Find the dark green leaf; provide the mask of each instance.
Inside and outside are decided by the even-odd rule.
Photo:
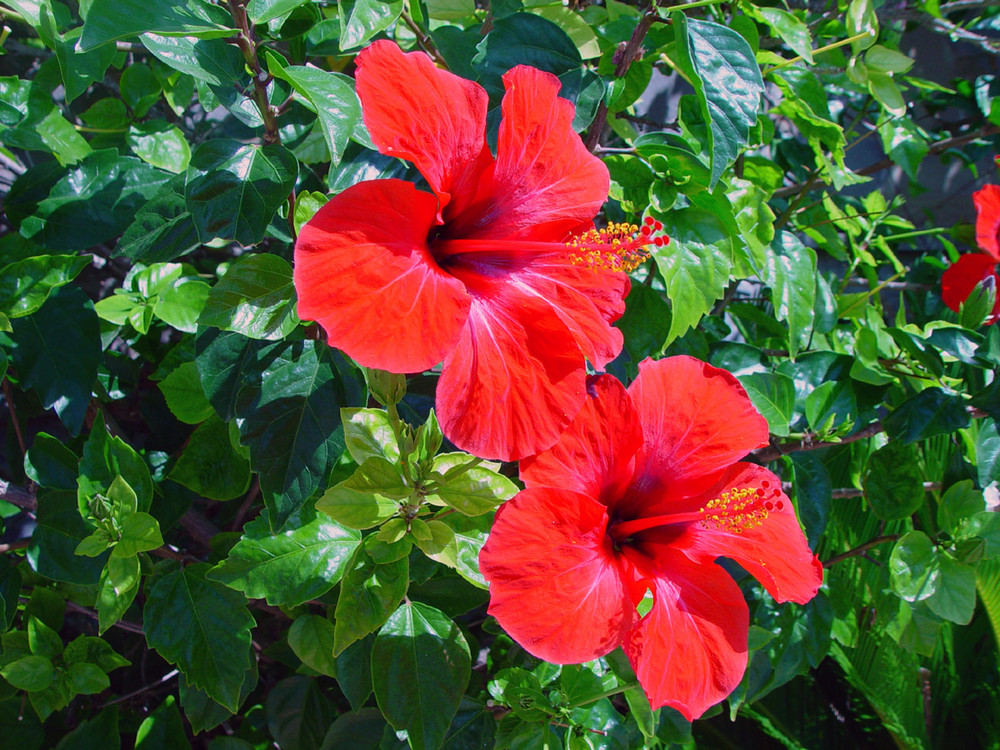
[[[169,173],[156,169],[133,157],[121,156],[115,148],[92,152],[55,184],[48,197],[41,201],[34,215],[22,223],[22,234],[61,252],[85,249],[107,241],[122,233],[142,206],[172,177]]]
[[[94,695],[102,692],[110,687],[110,681],[107,675],[97,665],[88,663],[77,663],[68,666],[67,671],[73,692],[86,695]]]
[[[815,316],[817,256],[814,250],[805,246],[789,232],[781,232],[776,239],[775,251],[767,254],[766,281],[771,288],[776,317],[786,322],[789,328],[789,348],[793,358],[807,343],[811,335]]]
[[[205,142],[194,152],[188,169],[186,186],[187,206],[192,215],[202,241],[207,242],[217,238],[234,240],[244,245],[259,244],[276,212],[287,200],[296,179],[298,163],[290,151],[275,145],[260,147],[226,139],[214,139]]]
[[[320,690],[317,681],[304,676],[294,676],[281,681],[269,690],[266,706],[268,728],[280,747],[301,750],[318,750],[328,729],[336,715],[333,704]]]
[[[24,259],[0,268],[0,310],[9,318],[17,318],[29,315],[40,309],[53,290],[70,282],[85,268],[90,264],[89,256],[63,255],[48,255]]]
[[[671,13],[680,60],[694,86],[703,117],[709,124],[709,150],[711,154],[712,187],[725,170],[736,158],[747,143],[751,126],[756,122],[760,98],[764,90],[762,77],[752,50],[744,38],[735,31],[714,22],[689,19],[682,11]]]
[[[965,626],[972,620],[976,602],[976,573],[974,567],[957,561],[945,554],[940,556],[940,580],[936,591],[927,600],[927,604],[933,612],[944,619]]]
[[[814,549],[825,530],[830,511],[832,496],[832,483],[828,471],[823,463],[810,452],[793,453],[790,457],[794,471],[794,480],[793,485],[799,517],[805,529],[810,548]]]
[[[432,749],[440,747],[458,707],[470,676],[471,662],[468,644],[458,627],[440,611],[418,602],[401,605],[378,632],[372,652],[373,686],[380,709],[395,729],[407,731],[410,745],[414,750]]]
[[[228,557],[210,573],[211,577],[245,593],[248,598],[266,598],[269,604],[295,606],[321,596],[339,581],[361,540],[360,533],[343,527],[307,506],[303,507],[276,532],[272,532],[266,518],[260,517],[245,526],[242,538],[231,550]]]
[[[175,37],[146,33],[141,38],[142,43],[157,58],[172,68],[214,87],[213,91],[221,91],[226,87],[232,87],[243,79],[245,60],[237,48],[221,39],[197,39],[183,36]]]
[[[11,662],[0,668],[0,675],[15,688],[30,692],[43,690],[52,682],[54,675],[54,670],[50,659],[39,655],[28,655]]]
[[[171,261],[192,251],[201,244],[191,213],[187,210],[184,192],[185,177],[181,175],[162,186],[152,199],[138,210],[133,221],[128,226],[115,248],[115,255],[124,255],[135,261],[147,263]]]
[[[199,324],[236,332],[253,339],[282,339],[298,325],[291,266],[279,256],[267,254],[251,254],[238,260],[212,289],[199,319]]]
[[[185,172],[191,157],[190,147],[181,130],[160,119],[134,125],[129,129],[127,141],[132,151],[144,161],[152,166],[175,173]]]
[[[637,363],[649,356],[656,356],[661,350],[669,334],[671,319],[670,309],[660,293],[644,285],[633,284],[626,301],[626,309],[624,315],[615,324],[624,334],[624,346],[632,361]]]
[[[371,653],[375,635],[370,634],[364,638],[353,643],[337,655],[335,659],[338,683],[350,703],[352,710],[361,711],[372,690],[371,661]]]
[[[842,381],[828,381],[820,384],[807,395],[805,399],[804,409],[807,423],[813,430],[836,429],[847,421],[857,419],[857,406],[855,394],[850,381]]]
[[[0,634],[10,628],[17,613],[18,599],[21,589],[22,577],[16,565],[8,565],[0,570]]]
[[[335,654],[339,655],[350,645],[380,627],[397,608],[405,595],[408,585],[408,558],[404,557],[394,562],[377,565],[362,547],[358,547],[343,577],[335,613]]]
[[[308,0],[250,0],[247,4],[247,12],[253,22],[259,24],[286,14],[302,4]]]
[[[884,421],[887,433],[891,439],[898,439],[910,443],[940,434],[951,433],[969,425],[969,418],[962,401],[955,395],[949,394],[937,387],[930,387],[901,403]]]
[[[150,4],[140,0],[93,0],[86,16],[82,35],[78,44],[78,51],[84,52],[110,42],[147,32],[204,38],[226,37],[235,32],[231,27],[232,19],[220,8],[202,0],[182,0],[178,2]]]
[[[38,494],[37,526],[32,533],[31,542],[27,550],[27,559],[33,570],[40,575],[53,580],[86,585],[93,585],[97,583],[107,556],[96,558],[80,557],[74,554],[77,546],[91,531],[80,516],[75,493],[49,491]]]
[[[770,433],[783,437],[789,435],[789,423],[793,414],[795,396],[794,383],[789,377],[776,373],[752,373],[739,378],[756,409],[767,419]]]
[[[94,718],[83,722],[74,730],[65,735],[56,746],[56,750],[118,750],[121,746],[121,736],[119,732],[118,706],[113,705],[106,708]]]
[[[25,457],[25,471],[29,478],[41,486],[53,489],[75,491],[77,482],[79,458],[58,439],[46,433],[42,432],[37,434]]]
[[[208,564],[197,563],[168,574],[159,579],[149,592],[143,614],[143,627],[148,644],[181,670],[191,685],[200,688],[221,704],[233,711],[239,708],[241,688],[250,662],[250,632],[255,623],[246,606],[245,597],[221,584],[205,579]]]
[[[378,710],[374,708],[363,708],[355,712],[343,712],[330,727],[324,739],[321,750],[338,750],[342,748],[351,748],[351,750],[381,750],[384,731],[388,725]]]
[[[864,495],[869,501],[876,516],[884,520],[893,520],[907,518],[923,505],[925,497],[919,451],[913,444],[893,441],[878,450],[869,457],[863,482]]]
[[[195,734],[214,728],[231,716],[234,712],[223,706],[214,700],[205,692],[190,685],[182,673],[179,677],[178,688],[180,702],[185,714]],[[244,676],[237,702],[242,705],[257,685],[258,681],[258,671],[256,659],[250,659],[250,665]]]
[[[96,379],[101,350],[98,319],[92,303],[83,291],[75,287],[63,287],[52,294],[42,307],[31,316],[11,321],[15,346],[12,357],[24,387],[35,388],[44,408],[53,408],[73,435],[79,433]],[[66,357],[66,352],[73,352],[71,357]]]
[[[982,491],[976,489],[971,480],[966,479],[955,483],[949,487],[942,497],[938,506],[937,524],[950,533],[955,534],[965,521],[976,514],[986,510],[985,503]]]

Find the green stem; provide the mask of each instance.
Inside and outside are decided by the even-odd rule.
[[[936,235],[945,233],[950,230],[943,228],[929,228],[931,229],[919,230],[885,236],[882,239],[890,241],[913,238],[914,237],[930,235]]]
[[[696,0],[696,2],[688,3],[682,3],[670,7],[670,10],[678,10],[683,11],[701,7],[720,4],[724,2],[728,2],[730,0]]]
[[[624,692],[635,687],[639,687],[640,683],[636,681],[631,682],[588,697],[584,699],[567,705],[566,709],[572,709],[593,703],[604,698],[610,697]]]
[[[812,50],[812,55],[815,56],[852,43],[872,36],[871,32],[866,31],[836,42]],[[770,68],[762,74],[765,78],[776,70],[794,64],[803,60],[803,56],[798,56],[784,61]]]

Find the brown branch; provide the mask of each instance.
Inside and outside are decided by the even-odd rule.
[[[895,534],[878,537],[868,541],[853,549],[830,558],[822,563],[824,568],[828,568],[833,565],[849,558],[862,555],[870,549],[885,543],[897,541],[900,535]]]
[[[8,502],[28,512],[34,512],[37,508],[37,501],[34,493],[22,487],[10,483],[0,479],[0,500]]]
[[[839,499],[859,497],[863,496],[863,490],[852,487],[847,488],[838,488],[832,490],[831,497],[835,499]],[[939,491],[942,486],[940,482],[923,482],[924,491]]]
[[[988,124],[973,132],[939,141],[930,146],[928,150],[928,155],[937,155],[951,148],[1000,133],[1000,126]],[[773,197],[780,198],[786,197],[810,190],[825,189],[829,185],[824,181],[813,182],[808,181],[780,188],[774,192]],[[856,174],[867,176],[895,165],[894,161],[888,157],[856,171]]]
[[[652,24],[659,17],[653,5],[646,9],[628,41],[618,47],[614,57],[616,64],[614,75],[617,79],[625,76],[633,62],[642,55],[642,43]],[[604,129],[608,110],[607,102],[602,98],[595,117],[584,138],[584,144],[589,151],[593,152],[598,144]]]
[[[882,432],[885,428],[881,421],[876,421],[855,433],[836,441],[815,441],[809,437],[777,444],[751,452],[749,457],[760,463],[767,463],[775,460],[788,453],[805,451],[840,445],[871,437]]]
[[[210,548],[211,541],[214,536],[219,533],[219,530],[214,524],[199,513],[190,508],[182,516],[180,520],[181,527],[199,544],[207,549]]]
[[[239,30],[235,40],[252,74],[253,80],[253,100],[264,122],[265,134],[262,140],[264,145],[280,144],[280,136],[276,119],[275,109],[270,105],[267,92],[267,85],[271,79],[271,75],[262,69],[257,54],[257,48],[245,7],[245,0],[228,0],[231,14]]]
[[[95,620],[99,619],[98,613],[91,609],[79,605],[72,601],[66,600],[66,609],[71,612],[85,615]],[[141,635],[145,635],[142,627],[127,621],[119,620],[113,624],[113,626],[126,631]]]
[[[29,546],[30,542],[30,539],[24,539],[8,543],[0,543],[0,554],[16,550],[23,549]]]
[[[447,70],[448,66],[446,61],[432,40],[411,17],[405,9],[401,12],[400,16],[409,29],[413,32],[421,49],[429,55],[439,67]]]
[[[231,531],[238,531],[242,530],[246,516],[253,504],[258,498],[260,494],[260,487],[259,478],[255,477],[253,482],[248,492],[236,514],[230,528]]]

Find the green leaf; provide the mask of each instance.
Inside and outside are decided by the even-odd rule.
[[[789,424],[794,410],[795,392],[793,379],[779,373],[753,373],[739,377],[739,381],[746,390],[755,408],[767,419],[770,433],[786,437],[789,433]]]
[[[50,659],[57,657],[63,653],[64,646],[58,633],[36,617],[29,616],[27,626],[29,648],[32,654]]]
[[[78,486],[78,501],[81,514],[86,515],[90,514],[89,503],[96,494],[108,494],[116,478],[121,477],[135,495],[137,510],[148,511],[153,497],[153,486],[148,467],[142,457],[120,438],[109,434],[105,426],[103,416],[98,416],[85,445],[79,469]]]
[[[91,260],[90,256],[64,255],[49,255],[38,257],[32,257],[0,267],[0,310],[9,318],[18,318],[30,315],[42,307],[52,291],[72,281],[85,268],[90,265]]]
[[[389,619],[376,636],[372,654],[373,687],[379,707],[388,721],[397,730],[405,730],[411,747],[415,750],[440,748],[468,683],[471,671],[469,647],[459,628],[440,611],[420,603],[403,604]]]
[[[351,79],[343,75],[305,66],[282,66],[276,54],[267,54],[268,70],[276,77],[288,82],[299,95],[304,98],[306,106],[317,114],[318,121],[329,150],[331,160],[334,164],[340,161],[349,140],[363,125],[361,106]],[[377,6],[390,7],[389,3],[378,1]],[[348,48],[342,36],[341,41],[344,49]],[[367,0],[362,0],[354,6],[360,5]]]
[[[876,70],[886,73],[905,73],[912,67],[915,61],[899,51],[890,49],[879,44],[874,44],[865,52],[865,65],[871,70]]]
[[[439,490],[427,496],[426,501],[433,503],[438,502],[453,508],[466,515],[473,516],[489,512],[516,494],[519,490],[512,481],[487,466],[477,465],[459,472],[458,468],[477,460],[467,453],[458,452],[438,455],[434,460],[432,470],[441,476]]]
[[[172,176],[168,173],[154,168],[134,157],[121,156],[116,149],[106,149],[89,154],[73,167],[55,184],[46,198],[39,203],[36,212],[22,223],[21,233],[47,247],[63,252],[85,249],[108,241],[121,234],[133,220],[137,212]]]
[[[162,321],[183,332],[192,333],[196,332],[198,319],[211,291],[209,285],[200,279],[181,278],[176,280],[166,289],[160,292],[152,307],[153,314]]]
[[[454,535],[455,551],[455,558],[454,563],[448,562],[465,580],[482,589],[486,589],[487,585],[479,568],[478,561],[479,553],[488,536],[493,517],[489,515],[482,515],[473,517],[457,514],[452,514],[441,519],[441,523],[446,523],[452,530]]]
[[[146,717],[140,725],[136,735],[135,750],[180,750],[190,747],[186,734],[181,716],[176,704],[176,698],[172,695],[168,695],[156,709]]]
[[[942,497],[938,507],[937,518],[938,525],[950,533],[955,534],[967,520],[986,510],[985,502],[982,491],[975,488],[971,480],[965,479],[950,485]]]
[[[808,26],[801,20],[791,13],[779,8],[757,8],[753,6],[748,6],[748,12],[759,16],[771,29],[774,34],[785,42],[795,53],[803,58],[809,65],[813,65],[812,48],[812,41]]]
[[[186,171],[191,155],[190,147],[181,130],[159,119],[149,122],[131,125],[127,137],[128,145],[137,156],[150,165],[175,173]]]
[[[38,494],[37,526],[33,531],[30,544],[27,550],[27,559],[32,569],[40,575],[56,581],[93,586],[98,582],[106,557],[94,559],[76,556],[75,550],[83,539],[88,536],[91,530],[80,516],[75,493],[56,491],[45,491]]]
[[[398,607],[406,593],[409,581],[409,571],[408,558],[404,557],[391,563],[376,564],[362,546],[357,548],[342,579],[340,592],[335,611],[335,639],[334,654],[339,655],[350,645],[380,627]]]
[[[380,409],[358,408],[346,408],[341,410],[341,419],[344,429],[346,448],[356,463],[361,464],[370,457],[383,458],[393,464],[398,463],[400,458],[399,447],[387,412]]]
[[[889,568],[893,590],[902,598],[909,602],[921,601],[933,595],[939,587],[940,569],[940,558],[930,538],[921,531],[910,531],[897,541],[890,556]]]
[[[250,338],[274,340],[284,338],[298,325],[291,268],[287,261],[278,256],[264,253],[245,256],[232,265],[226,273],[212,289],[199,319],[199,324],[237,332]]]
[[[88,662],[96,665],[106,674],[119,668],[129,666],[131,662],[115,652],[109,644],[100,638],[82,635],[76,638],[65,647],[64,660],[66,664],[70,664]]]
[[[79,459],[61,440],[41,431],[34,437],[34,441],[25,456],[25,472],[31,480],[44,487],[54,489],[76,491]]]
[[[364,529],[377,525],[396,514],[398,510],[397,500],[407,497],[412,491],[412,487],[407,486],[399,467],[378,456],[371,456],[362,463],[352,476],[327,490],[315,504],[318,509],[349,528]]]
[[[714,186],[727,167],[734,161],[748,141],[750,129],[756,122],[760,99],[764,89],[762,77],[753,52],[746,40],[735,31],[713,22],[688,19],[682,11],[676,11],[671,14],[680,61],[695,89],[697,99],[705,121],[709,124],[708,137],[712,176],[710,187]]]
[[[266,230],[276,212],[287,200],[297,177],[298,163],[292,153],[280,146],[272,145],[262,147],[219,138],[206,141],[198,147],[192,156],[186,179],[187,208],[191,213],[202,242],[208,242],[216,238],[234,240],[245,246],[262,242]]]
[[[63,166],[75,164],[93,153],[92,148],[71,123],[62,116],[58,109],[54,108],[34,126],[35,133]],[[66,249],[80,249],[78,248],[62,248]]]
[[[394,23],[401,13],[403,6],[402,0],[344,0],[339,13],[341,31],[340,32],[339,44],[342,50],[349,50],[360,46]]]
[[[210,417],[195,429],[168,477],[204,497],[220,501],[230,500],[246,494],[251,480],[250,462],[234,448],[228,424],[219,419],[213,412]]]
[[[135,598],[141,582],[141,571],[138,557],[113,557],[109,558],[98,583],[96,607],[98,612],[98,631],[102,634],[123,617]]]
[[[158,80],[148,65],[140,63],[127,66],[122,73],[119,87],[122,98],[136,117],[144,117],[149,110],[160,98],[162,90]]]
[[[726,224],[714,212],[698,207],[690,207],[670,212],[663,216],[664,231],[672,239],[666,246],[653,248],[653,257],[662,276],[671,305],[672,317],[666,343],[671,342],[697,324],[705,313],[709,312],[717,299],[721,298],[728,284],[732,266],[732,241]]]
[[[147,33],[141,37],[142,44],[158,59],[175,70],[190,76],[210,86],[213,93],[221,93],[225,87],[236,86],[244,77],[245,60],[237,48],[221,39],[197,39],[185,37],[173,37]],[[242,94],[234,93],[244,99]]]
[[[976,577],[975,568],[970,565],[959,562],[945,554],[940,556],[940,580],[936,590],[932,596],[927,599],[927,604],[933,612],[944,619],[965,626],[972,620],[976,602]]]
[[[0,675],[15,688],[30,692],[43,690],[52,682],[54,675],[53,665],[49,659],[42,656],[30,655],[20,658],[0,668]]]
[[[241,687],[250,662],[250,632],[255,623],[247,608],[243,595],[204,577],[209,565],[197,563],[168,574],[159,579],[149,592],[143,614],[143,627],[148,644],[181,670],[190,684],[203,690],[215,700],[234,712],[239,708]]]
[[[121,736],[119,732],[118,713],[117,706],[112,705],[101,711],[95,718],[82,722],[77,728],[65,735],[56,746],[56,750],[119,750],[121,746]]]
[[[39,395],[43,408],[54,408],[63,423],[74,436],[79,433],[89,403],[101,356],[99,322],[90,299],[78,287],[64,287],[53,293],[38,311],[28,317],[12,320],[14,347],[12,358],[24,388],[33,388]]]
[[[76,663],[69,666],[67,670],[73,693],[91,695],[100,693],[110,687],[110,681],[107,675],[97,665],[88,663]]]
[[[334,645],[334,625],[326,618],[314,615],[303,615],[295,620],[288,632],[289,645],[302,662],[311,669],[331,677],[336,677],[336,662],[333,655]]]
[[[112,557],[131,557],[143,552],[158,548],[163,545],[163,541],[158,522],[149,513],[137,512],[126,517],[121,526],[121,537],[112,553]]]
[[[809,393],[805,400],[805,411],[806,419],[810,427],[816,431],[823,429],[835,429],[849,420],[855,419],[857,415],[857,404],[853,388],[849,381],[827,381],[819,385]]]
[[[814,250],[805,246],[793,235],[787,232],[781,232],[776,241],[774,251],[767,254],[766,282],[771,288],[776,317],[786,322],[789,328],[789,349],[793,358],[809,341],[815,316],[817,256]]]
[[[339,353],[324,344],[311,341],[293,341],[264,345],[240,335],[204,329],[197,339],[197,361],[206,395],[224,420],[239,416],[241,441],[250,447],[251,465],[260,475],[261,488],[268,506],[272,528],[277,528],[321,486],[343,451],[343,432],[339,422],[340,407],[359,403],[365,398],[361,378]]]
[[[210,572],[210,577],[245,593],[248,598],[265,598],[270,605],[297,606],[323,595],[341,579],[361,540],[361,533],[343,527],[308,506],[304,506],[276,532],[272,531],[266,517],[259,517],[245,526],[241,540],[231,549],[227,558]]]
[[[9,565],[0,570],[0,633],[8,630],[11,626],[17,613],[19,596],[21,589],[22,577],[16,565]]]
[[[161,187],[151,199],[136,212],[134,220],[128,225],[115,248],[114,255],[124,255],[135,261],[149,263],[173,260],[194,250],[201,244],[192,215],[187,209],[184,191],[185,176],[178,176]]]
[[[200,424],[215,413],[203,392],[196,364],[192,362],[184,362],[168,374],[158,385],[171,412],[184,424]]]
[[[952,433],[969,425],[969,416],[961,399],[953,394],[949,394],[937,387],[930,387],[903,402],[884,420],[886,431],[890,438],[910,443],[940,434]]]
[[[84,52],[110,42],[148,32],[163,34],[204,38],[226,37],[236,32],[231,27],[232,19],[220,8],[202,0],[187,0],[152,5],[141,0],[92,0],[89,11],[86,15],[82,35],[77,46],[78,51]]]
[[[178,684],[178,690],[180,702],[186,717],[190,723],[194,732],[199,733],[214,728],[231,716],[234,712],[223,706],[213,699],[205,692],[190,685],[182,673],[179,677]],[[245,674],[238,699],[239,705],[243,704],[257,685],[259,677],[256,659],[250,659],[250,665]]]
[[[247,4],[247,12],[252,21],[256,24],[262,24],[274,18],[277,18],[290,12],[308,0],[250,0]]]
[[[925,497],[920,461],[920,453],[915,445],[892,440],[869,457],[863,482],[863,491],[877,517],[884,520],[894,520],[907,518],[923,505]]]

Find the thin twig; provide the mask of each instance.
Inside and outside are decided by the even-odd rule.
[[[113,705],[123,702],[155,688],[160,685],[176,677],[179,673],[179,669],[173,669],[154,682],[125,695],[106,702],[99,706],[96,710],[102,710],[107,707]]]
[[[0,544],[0,554],[21,549],[28,547],[30,543],[30,539],[23,539],[13,542]]]
[[[1000,126],[988,124],[973,132],[939,141],[930,146],[928,150],[928,155],[937,155],[951,148],[1000,133]],[[811,184],[808,181],[780,188],[774,192],[773,197],[786,197],[810,190],[825,189],[829,185],[824,181],[817,181]],[[888,157],[880,161],[857,170],[856,175],[869,176],[879,171],[895,165],[894,161]]]
[[[260,495],[260,487],[259,480],[256,476],[248,492],[236,514],[230,528],[231,531],[240,531],[243,527],[244,520],[250,508]]]
[[[79,605],[74,602],[67,600],[66,607],[69,611],[85,615],[95,620],[99,619],[98,613],[86,607]],[[119,620],[112,625],[118,628],[135,634],[144,635],[143,627],[127,621]]]
[[[838,488],[832,490],[831,497],[835,499],[841,499],[859,497],[863,496],[863,490],[852,487],[847,488]],[[940,491],[942,486],[940,482],[923,482],[924,491]]]
[[[435,62],[439,66],[447,70],[448,66],[446,61],[432,40],[411,17],[405,9],[401,11],[400,16],[416,37],[417,41],[420,46]]]
[[[864,543],[853,549],[830,558],[822,563],[824,568],[828,568],[833,565],[849,558],[862,555],[870,549],[885,543],[897,541],[900,535],[896,534],[891,534],[875,538]]]
[[[619,47],[615,54],[616,62],[614,77],[619,78],[625,77],[632,63],[642,55],[642,42],[653,23],[658,17],[656,9],[652,5],[646,9],[628,41]],[[584,144],[589,151],[593,152],[598,144],[605,126],[608,109],[606,101],[602,98],[594,118],[584,138]]]
[[[22,457],[26,452],[26,445],[14,405],[10,384],[8,379],[5,376],[2,381],[2,389],[10,414],[15,433]]]
[[[253,100],[263,119],[265,131],[262,141],[264,145],[280,144],[280,137],[274,108],[270,105],[267,92],[267,85],[272,77],[262,69],[257,54],[257,48],[245,7],[245,0],[228,0],[231,14],[239,30],[235,41],[242,53],[253,78]]]
[[[33,512],[37,510],[37,501],[34,493],[22,487],[10,483],[4,480],[0,479],[0,500],[8,502],[26,511]]]

